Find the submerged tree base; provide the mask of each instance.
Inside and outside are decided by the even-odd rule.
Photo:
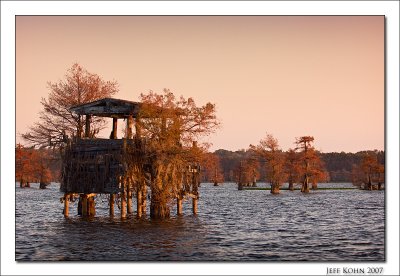
[[[46,183],[40,182],[40,184],[39,188],[42,189],[46,189],[49,184],[50,183]]]
[[[20,182],[20,188],[30,188],[30,183],[28,182]]]
[[[305,193],[309,193],[310,190],[309,187],[308,183],[303,183],[301,188],[301,192]]]
[[[277,185],[272,185],[272,187],[270,189],[271,193],[274,194],[279,194],[280,192],[280,187]]]
[[[152,198],[150,205],[150,218],[155,219],[165,219],[170,218],[170,206],[169,206],[167,201],[165,200],[157,200],[157,196],[153,195],[152,194],[151,200]]]
[[[150,209],[150,218],[155,219],[166,219],[170,218],[170,208],[166,206],[157,205],[155,204],[151,204]]]

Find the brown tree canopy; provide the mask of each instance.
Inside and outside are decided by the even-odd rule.
[[[271,135],[267,133],[266,137],[261,140],[257,146],[250,145],[250,147],[258,156],[266,161],[266,178],[269,183],[271,183],[271,193],[279,193],[279,188],[284,182],[286,178],[285,167],[285,159],[284,154],[279,147],[278,140]]]
[[[301,178],[301,165],[299,161],[298,153],[293,149],[289,149],[286,153],[285,158],[285,171],[290,190],[294,190],[294,184],[299,182]]]
[[[106,97],[110,97],[118,91],[118,85],[116,81],[104,81],[100,76],[89,72],[78,64],[76,62],[67,72],[64,79],[54,83],[48,81],[48,87],[50,91],[47,99],[42,98],[41,102],[43,109],[40,113],[40,120],[30,127],[29,131],[23,134],[22,137],[27,143],[33,146],[58,147],[63,140],[64,135],[72,136],[76,136],[82,133],[84,123],[81,115],[74,114],[68,109],[73,106],[97,100]],[[91,136],[95,136],[99,131],[105,127],[105,121],[101,118],[97,117],[92,119],[92,132]]]
[[[260,165],[258,159],[253,157],[248,157],[247,159],[241,160],[234,170],[234,177],[239,184],[240,185],[245,186],[249,186],[250,184],[254,184],[260,177],[259,168],[260,170]]]
[[[316,188],[317,183],[322,182],[328,182],[329,180],[329,174],[327,171],[325,167],[325,163],[322,161],[318,152],[316,152],[317,158],[314,159],[311,164],[310,175],[310,179],[314,188]]]
[[[326,174],[323,163],[313,145],[314,137],[310,136],[304,136],[296,138],[296,150],[298,151],[298,155],[300,164],[300,171],[302,186],[301,192],[309,192],[309,183],[312,182],[316,185],[316,182],[322,180]]]
[[[181,96],[178,100],[171,91],[165,89],[161,95],[151,91],[147,94],[141,94],[141,108],[137,117],[137,128],[136,136],[144,139],[148,156],[146,159],[150,167],[147,171],[132,163],[133,167],[138,169],[131,174],[138,176],[143,175],[147,180],[151,188],[151,198],[150,215],[154,218],[164,218],[169,216],[170,204],[174,198],[177,198],[189,180],[189,171],[198,166],[203,159],[206,151],[206,146],[196,143],[198,139],[213,132],[220,125],[215,114],[215,105],[208,103],[206,105],[198,107],[192,98],[186,99]]]
[[[352,172],[352,179],[353,185],[357,186],[364,189],[371,190],[373,189],[373,185],[379,185],[378,190],[385,181],[384,177],[385,177],[384,173],[385,169],[383,164],[379,164],[377,154],[370,153],[366,153],[363,157],[359,165],[354,165]]]
[[[141,111],[138,117],[140,121],[143,131],[142,135],[151,139],[162,140],[172,140],[177,141],[185,146],[191,146],[193,141],[195,141],[202,137],[207,136],[218,128],[220,124],[216,117],[216,110],[214,104],[208,103],[203,106],[198,107],[193,98],[185,99],[182,95],[178,100],[170,90],[165,89],[161,95],[151,91],[147,94],[141,94],[140,99],[142,103]]]
[[[51,179],[54,177],[50,169],[50,163],[52,159],[48,152],[43,150],[39,151],[32,148],[28,148],[24,147],[20,144],[18,144],[15,149],[15,154],[16,158],[15,169],[16,167],[15,176],[16,180],[20,182],[20,186],[22,187],[31,182],[36,182],[41,183],[41,188],[43,188],[50,183]]]
[[[213,153],[205,153],[201,163],[202,169],[202,175],[205,180],[216,184],[221,183],[224,181],[224,175],[222,169],[221,170],[220,160],[219,156]]]
[[[20,182],[21,186],[24,183],[29,182],[33,182],[34,180],[34,170],[33,165],[35,164],[31,161],[35,159],[35,152],[33,149],[25,148],[20,144],[19,143],[16,147],[15,152],[16,163],[15,164],[15,176],[16,180]]]

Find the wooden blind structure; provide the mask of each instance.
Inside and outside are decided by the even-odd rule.
[[[106,98],[72,107],[70,110],[86,119],[84,135],[82,135],[82,129],[77,131],[78,135],[72,139],[68,139],[62,154],[62,170],[60,190],[65,193],[62,199],[64,203],[64,216],[68,216],[69,201],[73,201],[73,197],[79,195],[78,214],[85,216],[93,216],[95,212],[94,195],[99,194],[110,194],[110,216],[114,215],[114,203],[117,194],[120,200],[121,218],[125,218],[127,214],[132,213],[132,195],[136,193],[138,206],[137,217],[141,217],[146,211],[147,184],[143,183],[132,188],[132,182],[127,178],[128,172],[127,157],[132,155],[145,166],[151,161],[144,160],[146,155],[146,142],[140,135],[140,126],[136,121],[142,104],[141,103],[111,98]],[[193,212],[197,214],[197,208],[199,176],[200,172],[199,167],[188,164],[187,169],[188,179],[177,196],[178,214],[182,214],[182,201],[184,196],[189,196],[193,198]],[[113,128],[109,139],[91,138],[90,124],[92,116],[113,118]],[[126,132],[124,139],[117,139],[117,119],[126,119]],[[133,125],[137,129],[133,135]]]
[[[86,115],[85,137],[78,137],[69,141],[64,149],[61,187],[61,191],[65,193],[117,193],[121,191],[121,186],[118,178],[124,174],[123,155],[124,143],[133,144],[134,140],[117,139],[117,119],[126,119],[129,130],[125,138],[132,139],[132,121],[138,114],[140,107],[140,103],[117,99],[105,98],[100,100],[72,107],[70,110],[80,115]],[[90,120],[92,116],[107,117],[113,118],[113,130],[111,139],[89,138],[90,128]]]

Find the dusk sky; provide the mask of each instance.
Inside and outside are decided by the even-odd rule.
[[[248,148],[249,144],[257,144],[267,131],[277,138],[283,151],[294,146],[295,136],[314,135],[316,148],[324,152],[338,151],[353,152],[372,149],[384,150],[384,16],[224,16],[120,16],[63,17],[57,16],[16,16],[16,122],[17,142],[23,142],[18,134],[23,133],[37,120],[41,108],[40,99],[48,95],[47,81],[58,82],[75,62],[106,80],[117,80],[120,90],[115,98],[138,101],[140,93],[151,91],[160,92],[166,87],[178,96],[193,97],[198,104],[215,103],[222,127],[207,139],[213,144],[211,151],[221,148],[232,150]]]

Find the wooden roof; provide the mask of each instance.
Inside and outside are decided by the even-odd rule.
[[[71,107],[70,110],[80,115],[90,115],[102,117],[106,117],[125,118],[129,116],[136,117],[140,109],[141,103],[137,102],[111,98],[104,98],[99,100]]]

